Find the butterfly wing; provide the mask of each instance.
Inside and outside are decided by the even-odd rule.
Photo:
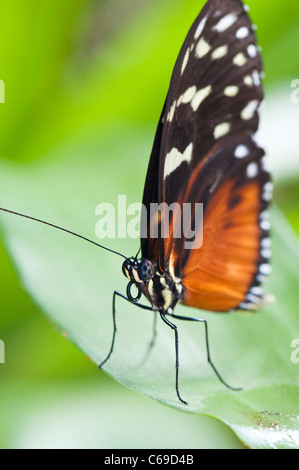
[[[188,250],[184,249],[187,239],[183,238],[174,240],[170,254],[168,269],[181,279],[184,289],[183,303],[208,310],[225,311],[238,308],[247,310],[254,309],[262,304],[262,292],[259,286],[270,269],[268,262],[269,254],[269,222],[267,218],[267,207],[271,192],[271,183],[265,165],[264,153],[249,136],[245,140],[237,136],[227,141],[224,150],[221,145],[212,152],[206,160],[204,173],[199,170],[194,172],[193,178],[189,185],[187,198],[204,203],[203,222],[203,242],[201,248]],[[212,176],[217,170],[220,176],[212,181]],[[219,158],[223,158],[223,164],[219,167],[217,163]],[[198,185],[203,190],[198,192]]]
[[[203,233],[203,243],[200,248],[186,249],[187,234],[180,237],[174,237],[175,226],[183,226],[181,211],[171,213],[170,237],[163,238],[162,218],[156,213],[147,219],[148,223],[160,226],[159,236],[154,238],[149,234],[149,243],[143,251],[143,256],[158,260],[161,271],[169,271],[173,278],[182,282],[183,288],[182,302],[191,306],[218,311],[225,311],[237,308],[249,309],[261,303],[261,291],[259,285],[270,269],[267,262],[269,253],[268,221],[265,216],[272,186],[267,169],[263,150],[256,143],[254,137],[258,127],[258,108],[263,98],[263,92],[260,80],[262,64],[255,37],[254,30],[241,0],[209,0],[191,28],[183,45],[175,65],[163,114],[160,120],[151,158],[143,202],[147,205],[152,184],[155,189],[155,201],[169,205],[177,202],[182,209],[186,203],[203,203],[203,223],[196,228]]]
[[[147,171],[142,204],[142,210],[140,227],[141,235],[141,243],[142,257],[159,261],[160,259],[161,250],[163,247],[159,242],[159,238],[151,236],[151,228],[155,223],[157,217],[156,213],[152,213],[150,209],[154,204],[158,204],[159,198],[158,190],[159,180],[158,176],[159,174],[159,166],[161,142],[162,137],[165,106],[164,106],[157,128],[153,146]]]

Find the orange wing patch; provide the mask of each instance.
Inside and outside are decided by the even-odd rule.
[[[201,248],[191,251],[187,264],[184,269],[182,282],[184,289],[182,304],[202,309],[216,311],[227,311],[237,308],[240,303],[244,301],[257,270],[257,262],[259,258],[261,230],[259,226],[260,198],[260,188],[257,181],[249,183],[238,188],[234,188],[235,181],[229,181],[217,190],[204,215],[203,224],[203,244]]]

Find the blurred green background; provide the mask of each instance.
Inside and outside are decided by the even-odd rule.
[[[78,135],[105,128],[116,141],[118,123],[125,123],[138,139],[144,139],[144,154],[140,155],[141,167],[123,162],[122,168],[114,168],[110,153],[98,154],[99,168],[112,166],[111,185],[114,178],[133,185],[138,179],[138,192],[142,190],[153,136],[165,97],[174,63],[188,29],[205,2],[196,0],[106,0],[46,0],[19,1],[1,3],[0,28],[0,78],[5,84],[5,103],[0,105],[0,158],[16,162],[30,162],[42,158],[67,142],[75,141]],[[206,417],[187,415],[166,408],[122,387],[102,373],[71,343],[53,327],[25,292],[3,246],[0,250],[1,307],[0,336],[6,347],[5,364],[0,364],[0,448],[35,447],[166,448],[243,447],[232,432],[221,423]],[[299,118],[299,104],[292,98],[292,81],[299,78],[298,44],[299,38],[299,3],[295,0],[286,0],[282,2],[262,1],[248,1],[251,16],[258,27],[257,34],[264,58],[266,102],[262,110],[260,138],[271,157],[275,182],[275,200],[298,233],[299,158],[296,154]],[[101,174],[97,177],[101,186]],[[130,421],[130,429],[124,424]]]

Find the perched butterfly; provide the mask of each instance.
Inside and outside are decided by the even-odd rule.
[[[179,377],[178,330],[173,319],[204,322],[208,360],[218,377],[227,387],[232,388],[223,380],[210,358],[207,323],[205,319],[180,316],[173,313],[178,302],[191,307],[218,312],[227,312],[233,310],[255,310],[263,305],[264,299],[260,285],[271,270],[268,263],[270,255],[269,223],[266,210],[271,198],[272,186],[263,149],[256,144],[255,136],[258,126],[258,108],[263,98],[261,82],[262,64],[252,23],[241,0],[208,0],[189,32],[177,59],[156,134],[147,173],[142,204],[147,209],[145,220],[146,228],[141,237],[141,257],[125,258],[122,269],[128,279],[127,296],[115,291],[113,297],[113,319],[114,329],[110,351],[99,367],[103,366],[112,354],[116,335],[116,298],[121,297],[143,309],[157,312],[161,318],[174,332],[176,367],[176,393],[182,404],[187,402],[180,396]],[[203,203],[203,218],[200,227],[203,238],[202,246],[191,249],[186,248],[187,235],[174,237],[175,227],[182,226],[181,212],[169,211],[168,236],[164,236],[164,213],[150,210],[151,205],[171,207],[175,202],[180,208],[187,204]],[[143,294],[151,305],[138,303]],[[55,227],[86,239],[65,229],[46,223]],[[191,224],[195,215],[191,210],[190,217]],[[153,237],[153,227],[158,235]],[[43,221],[25,216],[43,223]]]
[[[203,245],[197,249],[185,249],[186,237],[163,237],[163,216],[153,215],[147,210],[148,231],[141,244],[142,256],[141,261],[134,258],[126,260],[123,265],[124,274],[130,279],[127,291],[128,300],[137,303],[143,293],[165,323],[174,330],[176,350],[176,389],[178,397],[183,403],[178,386],[178,336],[177,327],[170,319],[204,321],[208,348],[207,324],[205,320],[178,316],[173,313],[177,302],[196,308],[220,312],[235,310],[257,310],[264,302],[260,284],[271,270],[268,261],[270,253],[269,224],[266,210],[271,198],[272,187],[263,150],[256,143],[255,136],[258,126],[257,110],[263,98],[261,82],[262,63],[255,39],[254,28],[247,15],[248,8],[239,0],[209,0],[193,24],[182,47],[175,65],[169,89],[157,130],[148,169],[142,203],[147,209],[153,203],[171,205],[176,202],[182,207],[186,203],[203,203]],[[152,223],[160,226],[160,237],[151,237]],[[174,211],[170,223],[170,235],[174,230],[176,215]],[[134,298],[130,291],[133,284],[138,290],[138,295]],[[208,358],[217,375],[224,383],[211,361],[208,349]],[[113,349],[114,335],[110,353],[103,363],[108,359]]]

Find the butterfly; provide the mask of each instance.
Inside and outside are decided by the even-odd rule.
[[[178,330],[173,320],[203,321],[205,326],[208,360],[221,381],[231,388],[221,377],[211,360],[209,349],[206,320],[174,315],[174,308],[178,302],[187,306],[218,312],[237,310],[256,310],[265,303],[260,285],[271,270],[269,263],[271,241],[269,235],[268,207],[273,187],[264,150],[257,144],[255,136],[258,128],[258,108],[264,97],[261,81],[262,63],[253,26],[247,14],[248,8],[239,0],[208,0],[187,35],[176,61],[166,99],[158,125],[149,163],[143,196],[143,205],[146,209],[146,235],[141,240],[141,259],[129,258],[123,264],[123,271],[129,280],[126,298],[140,307],[158,312],[162,320],[174,331],[176,354],[176,391],[180,402],[187,403],[181,397],[178,384],[179,361],[178,352]],[[199,248],[186,249],[186,236],[173,237],[175,226],[181,224],[181,213],[169,212],[169,237],[163,237],[163,211],[151,213],[149,206],[162,203],[169,207],[176,202],[181,208],[186,204],[202,203],[203,207],[202,231],[203,243]],[[152,306],[137,304],[143,294]],[[115,296],[126,297],[115,291],[113,305],[113,319],[115,324]],[[112,352],[115,338],[115,327],[111,350],[101,366],[108,360]],[[159,236],[151,236],[154,224]],[[132,291],[133,285],[138,291],[134,298]]]
[[[173,312],[177,304],[215,312],[228,312],[237,310],[254,311],[262,307],[266,302],[260,285],[271,271],[269,260],[271,253],[270,225],[267,209],[272,197],[273,184],[270,177],[267,157],[255,138],[259,122],[258,109],[264,97],[261,81],[262,63],[253,25],[248,16],[248,8],[239,0],[208,0],[188,32],[175,64],[166,99],[157,128],[146,177],[142,205],[145,210],[141,222],[141,256],[128,258],[116,252],[125,259],[122,265],[123,274],[128,278],[126,295],[114,290],[113,299],[113,334],[109,352],[98,367],[103,367],[113,352],[116,336],[116,298],[122,298],[143,309],[155,312],[173,332],[175,347],[175,387],[177,396],[181,403],[188,404],[181,396],[179,384],[179,335],[175,320],[200,322],[204,324],[208,362],[222,383],[233,390],[238,390],[225,382],[211,360],[206,319],[177,315]],[[180,236],[176,236],[176,230],[184,226],[181,209],[189,205],[189,231],[180,231]],[[189,247],[191,232],[201,236],[200,246]],[[202,207],[202,218],[195,225],[196,205]],[[55,225],[47,224],[89,241],[85,238]],[[175,210],[161,211],[161,207],[175,207]],[[139,303],[143,295],[150,304]],[[43,221],[26,216],[39,222]]]

